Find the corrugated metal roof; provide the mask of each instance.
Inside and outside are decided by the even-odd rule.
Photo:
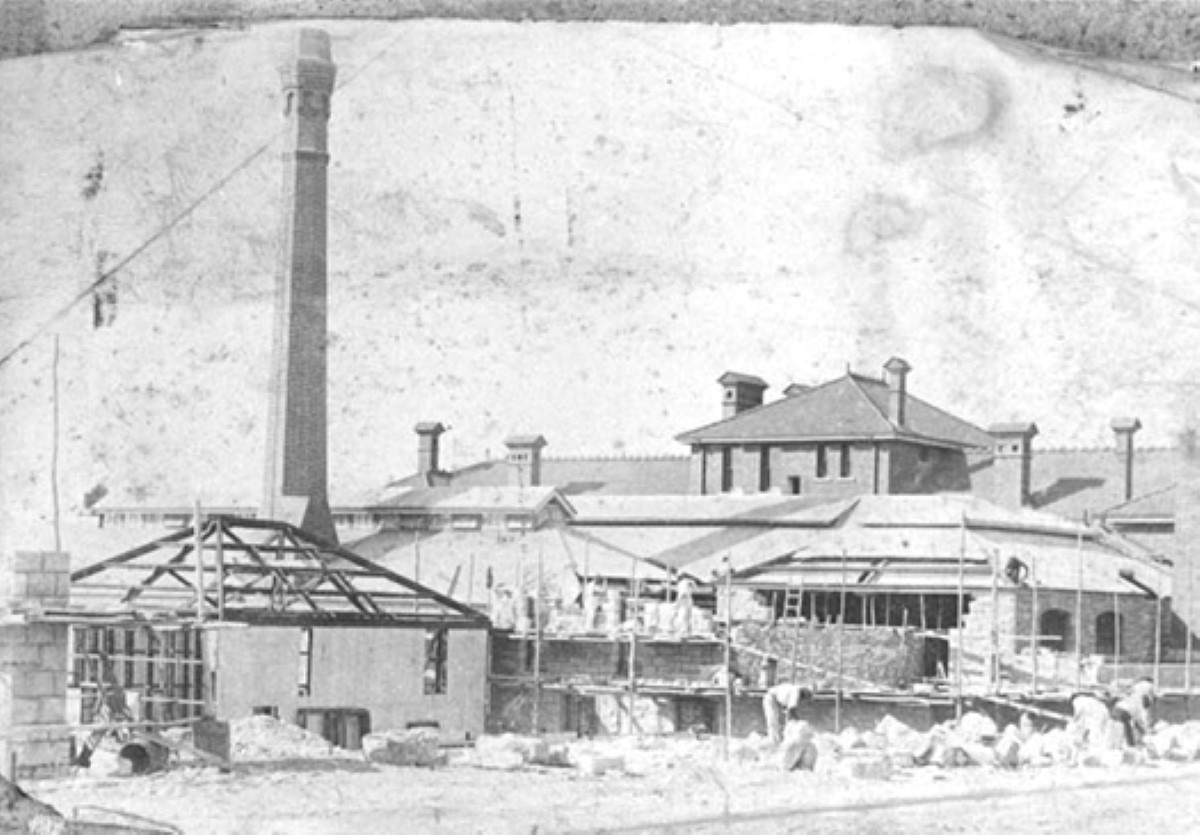
[[[857,499],[831,500],[826,498],[785,496],[779,493],[745,494],[720,494],[679,496],[579,496],[573,498],[577,524],[596,524],[607,521],[655,523],[701,521],[712,524],[767,522],[774,524],[813,525],[828,525],[834,523]]]
[[[516,533],[452,531],[424,532],[390,530],[378,532],[345,546],[355,553],[459,601],[481,608],[488,604],[487,578],[490,571],[495,586],[512,589],[519,583],[528,595],[536,593],[539,561],[541,565],[543,592],[548,598],[574,599],[578,594],[580,578],[586,576],[624,580],[635,572],[641,580],[664,581],[667,572],[650,564],[636,560],[619,549],[602,541],[589,541],[570,530],[556,527]]]

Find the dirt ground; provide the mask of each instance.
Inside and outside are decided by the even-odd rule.
[[[178,766],[165,773],[129,777],[84,775],[25,784],[26,791],[69,816],[82,805],[117,809],[173,824],[190,833],[364,833],[731,832],[864,833],[1015,832],[1162,833],[1195,831],[1200,812],[1200,763],[1155,762],[1106,768],[1057,766],[1011,771],[979,767],[898,769],[888,780],[863,780],[829,773],[783,772],[769,759],[724,758],[721,740],[655,739],[597,742],[597,752],[624,757],[625,772],[591,776],[567,767],[484,768],[471,764],[469,752],[455,752],[447,766],[434,769],[380,765],[334,750],[315,755],[239,761],[231,774],[194,766]]]

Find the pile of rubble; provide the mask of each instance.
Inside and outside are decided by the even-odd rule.
[[[1025,716],[1019,725],[1009,725],[1001,730],[988,716],[971,712],[956,721],[944,723],[922,733],[886,715],[872,731],[861,732],[850,727],[837,734],[816,734],[803,722],[790,723],[783,745],[777,749],[778,765],[785,769],[801,769],[860,778],[888,779],[895,770],[922,767],[958,768],[976,766],[1011,769],[1053,766],[1111,766],[1140,764],[1153,760],[1191,761],[1200,759],[1200,721],[1173,726],[1161,722],[1137,749],[1125,746],[1121,727],[1114,722],[1110,735],[1090,739],[1077,727],[1040,730]],[[761,755],[761,745],[756,751],[753,740],[740,748],[741,757]]]
[[[235,762],[295,759],[311,759],[334,758],[353,756],[348,752],[335,747],[325,739],[300,727],[266,715],[258,715],[230,722],[232,757]]]

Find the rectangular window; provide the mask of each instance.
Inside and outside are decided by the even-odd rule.
[[[759,474],[759,487],[760,491],[766,491],[770,489],[771,481],[770,446],[765,446],[760,447]]]
[[[525,530],[532,529],[533,525],[532,515],[524,514],[510,514],[505,517],[505,523],[508,530]]]
[[[427,695],[445,694],[447,690],[448,630],[443,629],[426,630],[425,651],[425,661],[423,691]]]
[[[454,515],[451,520],[451,525],[454,530],[477,530],[481,528],[482,524],[482,517],[477,515]]]
[[[801,495],[801,478],[798,476],[789,476],[788,481],[789,493],[793,495]]]
[[[312,692],[312,664],[313,628],[302,628],[300,632],[300,638],[298,666],[298,681],[297,696],[310,696]]]
[[[849,443],[842,443],[840,447],[840,451],[839,474],[842,479],[850,478],[852,473],[851,447]]]
[[[721,488],[722,492],[730,492],[733,487],[733,474],[732,457],[733,451],[732,447],[723,447],[721,455]]]
[[[828,478],[828,452],[826,444],[818,444],[816,448],[816,478]]]

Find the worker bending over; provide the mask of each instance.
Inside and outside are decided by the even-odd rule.
[[[763,698],[763,707],[768,736],[773,743],[778,744],[783,740],[783,727],[786,722],[798,718],[798,707],[801,701],[812,699],[812,691],[797,684],[785,683],[775,685],[767,690]]]
[[[1116,703],[1112,710],[1112,718],[1123,726],[1126,746],[1134,747],[1139,746],[1143,738],[1149,731],[1151,723],[1150,714],[1154,701],[1154,685],[1150,679],[1141,679],[1133,685],[1130,693]]]

